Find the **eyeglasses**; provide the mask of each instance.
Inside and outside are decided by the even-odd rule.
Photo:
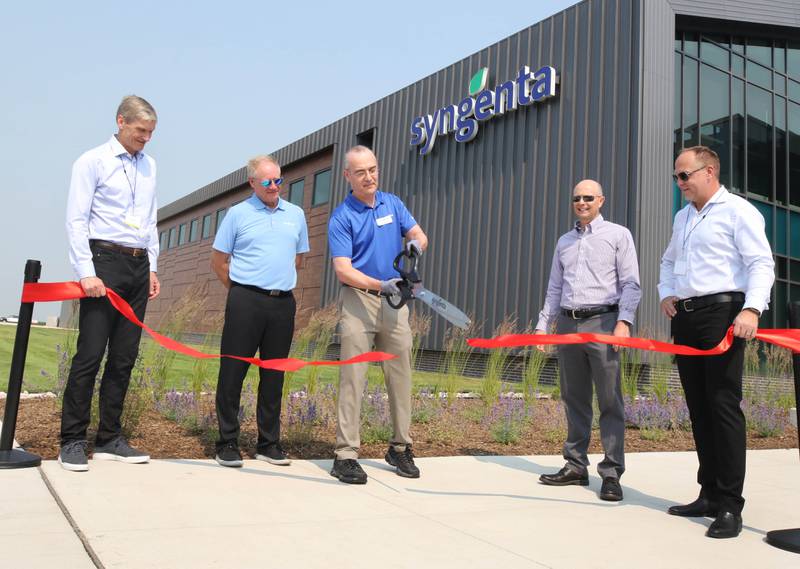
[[[284,181],[282,177],[278,177],[280,178],[270,179],[266,179],[261,182],[261,185],[266,188],[269,188],[274,182],[275,186],[280,186],[283,182]]]
[[[590,203],[594,201],[596,197],[597,196],[591,195],[577,195],[572,198],[573,203],[577,203],[581,201],[588,203]]]
[[[693,174],[707,167],[705,165],[692,171],[685,171],[677,173],[672,176],[675,181],[679,180],[683,182],[687,182],[691,176]]]

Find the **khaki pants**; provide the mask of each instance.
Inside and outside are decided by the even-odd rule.
[[[402,452],[412,441],[410,435],[411,399],[411,363],[410,358],[412,338],[408,320],[408,306],[396,310],[390,307],[385,298],[377,297],[349,287],[342,287],[340,298],[340,319],[339,323],[342,360],[374,349],[397,355],[395,359],[382,362],[389,402],[394,436],[390,442],[396,451]],[[335,453],[338,459],[357,459],[360,445],[360,415],[362,398],[367,382],[368,363],[360,363],[340,367],[337,437]]]

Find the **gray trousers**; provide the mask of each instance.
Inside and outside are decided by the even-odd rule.
[[[619,478],[624,473],[624,436],[625,430],[624,407],[619,366],[619,355],[611,346],[595,343],[558,346],[561,396],[565,404],[568,432],[562,453],[569,468],[581,474],[586,473],[589,465],[587,454],[591,433],[593,410],[593,384],[596,391],[600,414],[599,427],[605,456],[596,469],[601,477]],[[557,334],[589,332],[611,334],[616,324],[618,313],[611,312],[580,320],[576,320],[560,314],[557,321]]]

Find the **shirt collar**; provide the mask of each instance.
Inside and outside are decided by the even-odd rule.
[[[694,211],[698,215],[707,210],[711,207],[716,203],[725,203],[729,199],[731,194],[728,192],[724,185],[720,185],[720,187],[702,208],[698,210],[694,207],[692,203],[688,204]]]
[[[598,216],[588,224],[587,228],[589,233],[593,233],[597,231],[601,225],[605,223],[602,214],[598,214]],[[579,220],[576,220],[575,224],[575,228],[578,233],[582,233],[584,230]]]
[[[383,193],[378,190],[375,195],[375,204],[374,208],[371,208],[358,199],[354,195],[351,189],[345,201],[351,208],[356,210],[358,213],[362,213],[368,209],[374,209],[379,205],[383,204],[384,200]]]
[[[253,193],[247,201],[256,209],[268,209],[267,205],[253,192]],[[285,211],[285,204],[283,199],[279,197],[278,202],[275,209],[269,208],[271,211],[278,210]]]
[[[132,155],[124,148],[117,138],[116,135],[112,135],[109,142],[111,149],[112,155],[115,157],[126,156],[137,159],[141,158],[144,152],[137,152],[136,154]]]

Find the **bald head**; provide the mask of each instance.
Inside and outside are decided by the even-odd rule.
[[[352,147],[345,153],[344,162],[344,169],[349,170],[351,166],[351,162],[355,159],[360,158],[368,160],[370,159],[374,162],[378,162],[371,149],[362,145],[358,145],[353,147]]]
[[[579,222],[584,226],[590,224],[600,213],[600,209],[604,202],[603,191],[601,186],[596,180],[587,179],[579,182],[575,187],[573,191],[573,210]]]

